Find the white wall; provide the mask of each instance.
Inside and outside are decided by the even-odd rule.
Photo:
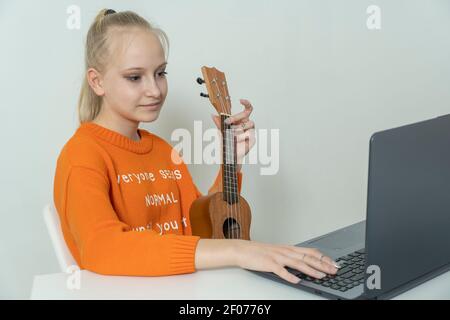
[[[425,1],[336,0],[306,1],[291,0],[155,1],[0,1],[0,58],[1,155],[0,298],[28,298],[33,275],[58,272],[58,266],[42,218],[41,209],[52,197],[55,162],[61,148],[77,128],[76,106],[83,67],[83,44],[88,27],[99,9],[107,7],[117,10],[134,10],[164,29],[172,40],[169,61],[169,95],[159,121],[141,126],[168,139],[173,129],[183,127],[193,130],[193,120],[205,120],[204,127],[213,127],[210,116],[214,109],[198,93],[204,90],[194,82],[202,65],[216,66],[226,72],[235,112],[241,110],[237,99],[246,97],[254,103],[253,118],[258,128],[280,129],[280,171],[274,176],[261,176],[257,165],[244,166],[243,196],[250,202],[253,215],[252,238],[261,241],[292,244],[351,223],[364,219],[367,177],[368,139],[375,131],[450,113],[450,36],[450,2],[446,0]],[[190,165],[191,171],[200,189],[206,191],[218,166]],[[381,30],[368,30],[366,9],[371,3],[381,7]],[[81,7],[81,30],[66,29],[67,7],[73,4]]]

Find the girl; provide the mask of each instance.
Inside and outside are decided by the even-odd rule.
[[[235,239],[202,239],[192,234],[189,218],[189,208],[193,201],[201,196],[181,158],[168,143],[156,135],[138,127],[141,122],[152,122],[158,118],[168,91],[166,73],[168,42],[165,32],[150,25],[145,19],[130,11],[120,12],[105,9],[100,11],[88,32],[85,53],[86,73],[79,100],[79,114],[80,126],[63,148],[57,162],[54,184],[54,202],[59,215],[65,240],[74,258],[80,267],[101,274],[115,275],[154,276],[190,273],[200,269],[231,266],[274,273],[289,282],[296,283],[301,281],[284,267],[291,267],[313,277],[322,278],[326,273],[335,274],[337,270],[333,261],[316,250],[286,245],[275,245]],[[246,110],[229,118],[237,134],[238,150],[244,150],[238,157],[238,164],[254,144],[254,124],[249,118],[253,108],[248,100],[240,100]],[[220,191],[221,171],[208,192]],[[240,189],[242,178],[239,165],[238,184]],[[217,116],[214,121],[220,128],[220,120]]]

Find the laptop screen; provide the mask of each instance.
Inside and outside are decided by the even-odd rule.
[[[366,237],[367,266],[379,266],[380,278],[380,288],[365,288],[366,295],[380,295],[400,287],[426,274],[450,264],[450,115],[426,121],[376,133],[372,137],[370,145]]]

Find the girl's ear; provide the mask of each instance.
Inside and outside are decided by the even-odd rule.
[[[103,96],[105,93],[102,84],[102,80],[101,76],[99,72],[93,68],[89,68],[87,71],[86,77],[88,82],[90,86],[98,96]]]

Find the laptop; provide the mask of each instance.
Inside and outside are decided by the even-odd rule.
[[[331,299],[389,299],[445,272],[450,270],[450,114],[441,117],[375,133],[370,138],[367,202],[366,220],[354,224],[296,245],[302,247],[315,247],[335,260],[342,266],[335,276],[328,275],[320,280],[307,276],[299,271],[287,267],[288,271],[293,273],[303,280],[298,284],[292,284],[270,272],[250,271],[266,278],[286,284]]]

